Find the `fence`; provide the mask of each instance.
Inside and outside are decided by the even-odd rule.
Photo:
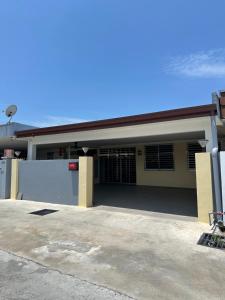
[[[18,171],[18,191],[21,199],[26,200],[30,200],[35,201],[71,205],[78,205],[78,171],[73,170],[69,170],[69,163],[78,163],[78,160],[32,160],[30,161],[20,161]]]

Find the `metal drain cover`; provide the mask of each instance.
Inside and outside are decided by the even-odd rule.
[[[213,234],[207,233],[203,233],[200,238],[197,244],[200,245],[213,248],[224,250],[225,248],[225,237],[220,235]]]
[[[29,213],[35,215],[43,216],[53,213],[57,212],[58,210],[47,209],[44,209],[36,211]]]

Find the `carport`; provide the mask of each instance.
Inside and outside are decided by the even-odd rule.
[[[196,189],[176,188],[157,187],[143,186],[125,185],[111,184],[95,184],[94,203],[95,207],[116,207],[137,210],[169,214],[186,216],[193,217],[197,217],[197,202]]]
[[[192,217],[198,217],[197,206],[196,177],[195,162],[195,153],[204,151],[198,143],[198,139],[204,138],[202,132],[178,135],[157,136],[149,138],[139,138],[127,140],[116,140],[113,145],[111,141],[100,141],[97,143],[86,142],[90,149],[95,147],[97,154],[94,158],[95,164],[95,168],[94,206],[99,208],[104,207],[122,208],[149,212],[153,212]],[[162,153],[158,154],[162,156],[161,162],[163,166],[157,170],[155,154],[151,151],[162,148]],[[146,166],[147,160],[153,164],[153,168]]]

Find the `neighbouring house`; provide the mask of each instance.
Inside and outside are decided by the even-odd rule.
[[[10,186],[11,168],[11,164],[5,161],[4,158],[11,158],[18,157],[16,158],[26,159],[27,155],[28,141],[16,139],[15,131],[22,130],[34,129],[35,127],[23,124],[12,122],[8,122],[8,123],[0,125],[0,199],[9,198],[10,194]]]
[[[15,132],[24,130],[28,130],[36,128],[36,127],[19,123],[11,122],[9,123],[0,125],[0,158],[6,156],[4,155],[10,156],[14,156],[16,151],[17,154],[18,152],[18,157],[22,158],[26,158],[27,156],[27,151],[28,143],[26,140],[22,140],[16,139],[16,135]]]

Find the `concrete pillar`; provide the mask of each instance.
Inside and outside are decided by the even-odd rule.
[[[93,204],[93,159],[92,157],[88,157],[84,156],[86,157],[79,157],[79,186],[78,201],[78,205],[81,207],[91,207]]]
[[[12,199],[16,200],[17,198],[18,191],[19,177],[19,159],[12,159],[11,174],[11,199]]]
[[[216,121],[215,116],[211,116],[208,128],[205,131],[205,136],[208,141],[206,148],[207,152],[211,153],[212,159],[212,172],[213,192],[213,196],[214,202],[213,211],[221,211],[223,210],[222,205],[221,182],[220,167],[218,149],[218,137]]]
[[[205,136],[206,140],[208,140],[206,147],[206,151],[209,152],[211,152],[213,148],[218,147],[218,139],[217,130],[216,121],[214,116],[211,116],[209,120],[208,125],[205,129]]]
[[[31,142],[33,141],[28,141],[28,149],[27,156],[27,160],[36,160],[36,147],[37,147],[36,145]]]
[[[201,222],[207,223],[209,222],[209,218],[208,214],[213,211],[213,188],[212,171],[211,154],[209,153],[196,153],[196,170],[197,192],[197,199],[198,217],[198,221]]]

